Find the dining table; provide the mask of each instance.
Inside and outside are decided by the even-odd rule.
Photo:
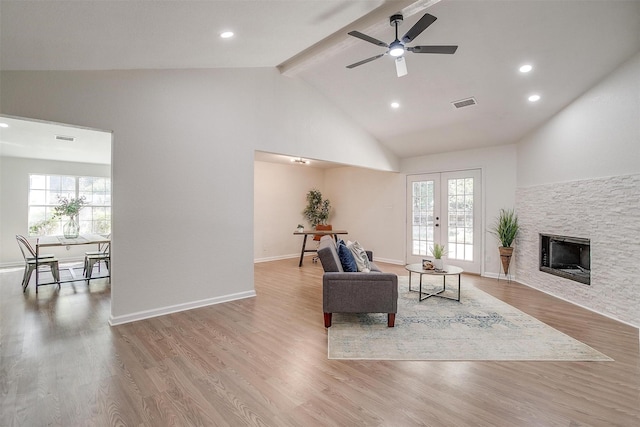
[[[110,244],[110,238],[100,234],[81,234],[74,238],[70,238],[62,236],[39,236],[34,238],[30,238],[31,242],[34,243],[36,255],[35,267],[36,275],[36,292],[39,285],[38,262],[41,248],[68,247],[82,245],[97,245],[99,251],[106,244]],[[73,269],[69,268],[72,278],[67,280],[61,280],[60,283],[72,282],[76,281],[85,280],[85,277],[77,278],[73,272]]]

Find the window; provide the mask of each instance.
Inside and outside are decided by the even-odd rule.
[[[107,234],[111,232],[111,185],[110,178],[100,177],[87,177],[51,175],[30,174],[28,218],[29,236],[44,235],[61,235],[63,225],[67,218],[54,218],[54,209],[58,202],[58,197],[85,197],[86,205],[80,210],[79,217],[80,233],[88,234],[92,233]]]

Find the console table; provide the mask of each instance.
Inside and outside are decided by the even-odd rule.
[[[433,296],[460,301],[460,275],[464,270],[459,267],[448,265],[444,265],[442,270],[427,270],[423,269],[422,264],[410,264],[405,266],[405,269],[409,271],[409,290],[412,291],[411,286],[411,279],[412,273],[419,274],[419,297],[419,302]],[[442,276],[443,278],[443,286],[441,290],[432,293],[422,292],[422,279],[423,275]],[[458,276],[458,289],[457,298],[450,297],[441,294],[446,291],[446,276],[451,276],[449,275]]]
[[[295,235],[303,235],[304,237],[302,245],[302,249],[299,262],[299,267],[302,267],[303,259],[305,252],[317,252],[317,249],[306,249],[306,245],[307,239],[309,235],[317,235],[321,236],[328,235],[333,235],[335,240],[337,241],[337,235],[345,235],[349,233],[344,230],[304,230],[302,231],[296,231],[292,233]]]

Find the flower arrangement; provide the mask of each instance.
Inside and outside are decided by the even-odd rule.
[[[79,213],[86,203],[86,197],[82,196],[78,198],[74,198],[64,197],[58,196],[58,205],[54,207],[54,217],[59,217],[66,216],[70,218],[75,218]]]

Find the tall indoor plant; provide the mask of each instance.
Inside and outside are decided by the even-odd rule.
[[[514,210],[515,209],[501,209],[500,212],[492,229],[492,233],[497,236],[500,241],[501,245],[499,249],[503,270],[506,276],[508,272],[511,259],[513,253],[513,249],[512,245],[519,231],[518,217]]]
[[[304,217],[308,220],[313,227],[320,225],[326,225],[329,217],[331,207],[329,199],[323,199],[321,192],[316,189],[312,189],[306,194],[307,205],[303,212]]]
[[[78,215],[80,211],[86,203],[86,197],[82,196],[78,198],[68,197],[62,197],[58,196],[58,205],[54,207],[54,217],[67,217],[70,219],[63,226],[63,234],[65,238],[77,238],[79,234],[79,228]]]

